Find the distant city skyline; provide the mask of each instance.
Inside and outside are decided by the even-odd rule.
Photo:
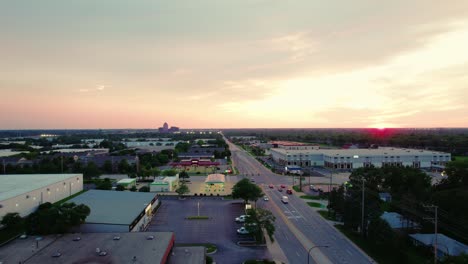
[[[0,129],[68,129],[157,128],[165,122],[184,128],[299,128],[468,127],[468,1],[458,0],[445,4],[433,0],[422,0],[381,2],[362,0],[349,2],[308,0],[288,1],[253,0],[249,1],[154,1],[146,0],[68,1],[47,0],[43,1],[7,1],[0,3],[0,30],[2,34],[0,73]]]

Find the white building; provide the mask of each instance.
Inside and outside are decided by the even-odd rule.
[[[169,176],[162,178],[156,179],[151,183],[150,184],[150,192],[174,192],[177,187],[179,183],[179,176],[178,174],[175,176]]]
[[[83,178],[82,174],[27,174],[23,175],[0,175],[0,219],[8,213],[17,212],[23,217],[35,211],[39,205],[47,202],[54,203],[66,198],[83,190]]]
[[[349,169],[374,166],[374,167],[395,166],[408,166],[418,168],[427,168],[444,166],[447,162],[451,161],[451,153],[448,153],[426,150],[395,148],[359,149],[317,149],[295,150],[279,148],[271,149],[271,155],[274,160],[281,165],[316,166],[321,166],[338,169]]]

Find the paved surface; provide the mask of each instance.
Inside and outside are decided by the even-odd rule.
[[[179,200],[165,197],[160,208],[150,224],[147,231],[175,231],[176,243],[212,243],[217,245],[218,251],[212,256],[217,263],[238,264],[248,259],[258,259],[269,258],[269,254],[266,247],[241,247],[236,244],[238,241],[250,239],[236,234],[237,229],[242,225],[235,223],[234,219],[243,213],[243,204],[238,201],[226,200],[222,200],[216,197],[192,198],[193,199]],[[210,220],[186,220],[185,217],[198,215],[198,203],[200,207],[200,215],[209,216]]]
[[[294,195],[289,195],[289,204],[283,204],[279,198],[285,193],[277,191],[277,186],[284,184],[290,186],[292,185],[292,177],[284,176],[273,173],[262,165],[253,157],[233,144],[226,140],[230,146],[233,162],[239,171],[240,174],[255,178],[256,183],[260,185],[266,194],[270,197],[270,201],[261,203],[260,205],[272,211],[277,218],[275,224],[277,229],[275,234],[277,241],[288,259],[288,263],[307,263],[308,255],[307,251],[311,248],[317,246],[328,245],[328,248],[313,248],[310,255],[311,259],[310,263],[341,263],[345,264],[350,263],[375,263],[369,257],[317,213],[308,206],[305,201]],[[268,188],[269,183],[276,185],[273,189]],[[328,180],[328,178],[323,178],[323,180]]]

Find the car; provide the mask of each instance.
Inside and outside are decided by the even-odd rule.
[[[273,189],[274,187],[274,185],[273,184],[269,184],[269,188]]]
[[[284,190],[282,188],[278,188],[278,191],[281,192]]]
[[[281,188],[285,188],[287,187],[283,184],[281,184]]]
[[[310,190],[314,191],[318,191],[318,189],[313,185],[311,185],[309,186]]]
[[[23,234],[18,238],[22,239],[26,239],[27,237],[27,235],[26,234]]]
[[[61,256],[62,254],[59,252],[57,252],[53,254],[52,257],[57,258]]]
[[[114,235],[113,240],[120,240],[121,237],[119,236],[115,236]]]
[[[106,256],[108,253],[105,251],[101,251],[99,254],[99,256]]]
[[[153,240],[155,237],[152,235],[148,236],[145,238],[148,240]]]
[[[287,189],[286,193],[288,194],[292,194],[292,190],[291,189]]]
[[[73,241],[80,241],[81,239],[81,237],[75,237],[74,236]]]
[[[250,216],[246,215],[242,215],[240,216],[235,218],[235,221],[238,222],[242,223],[245,222],[246,218]]]
[[[263,199],[265,201],[269,201],[269,200],[268,196],[264,196]]]
[[[242,228],[237,229],[237,233],[240,234],[245,235],[251,233],[244,227],[240,227]]]

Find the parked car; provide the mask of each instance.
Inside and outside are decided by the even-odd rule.
[[[281,188],[285,188],[287,187],[283,184],[281,184]]]
[[[246,218],[250,217],[247,215],[242,215],[240,216],[235,218],[235,221],[238,222],[242,223],[245,222]]]
[[[244,234],[249,234],[250,232],[244,227],[240,227],[242,228],[237,229],[237,233],[239,234],[246,235]]]
[[[269,188],[273,189],[274,187],[274,185],[273,184],[269,184]]]
[[[263,199],[265,201],[269,201],[269,200],[268,196],[264,196]]]
[[[292,194],[292,190],[291,189],[287,189],[286,193],[288,194]]]

